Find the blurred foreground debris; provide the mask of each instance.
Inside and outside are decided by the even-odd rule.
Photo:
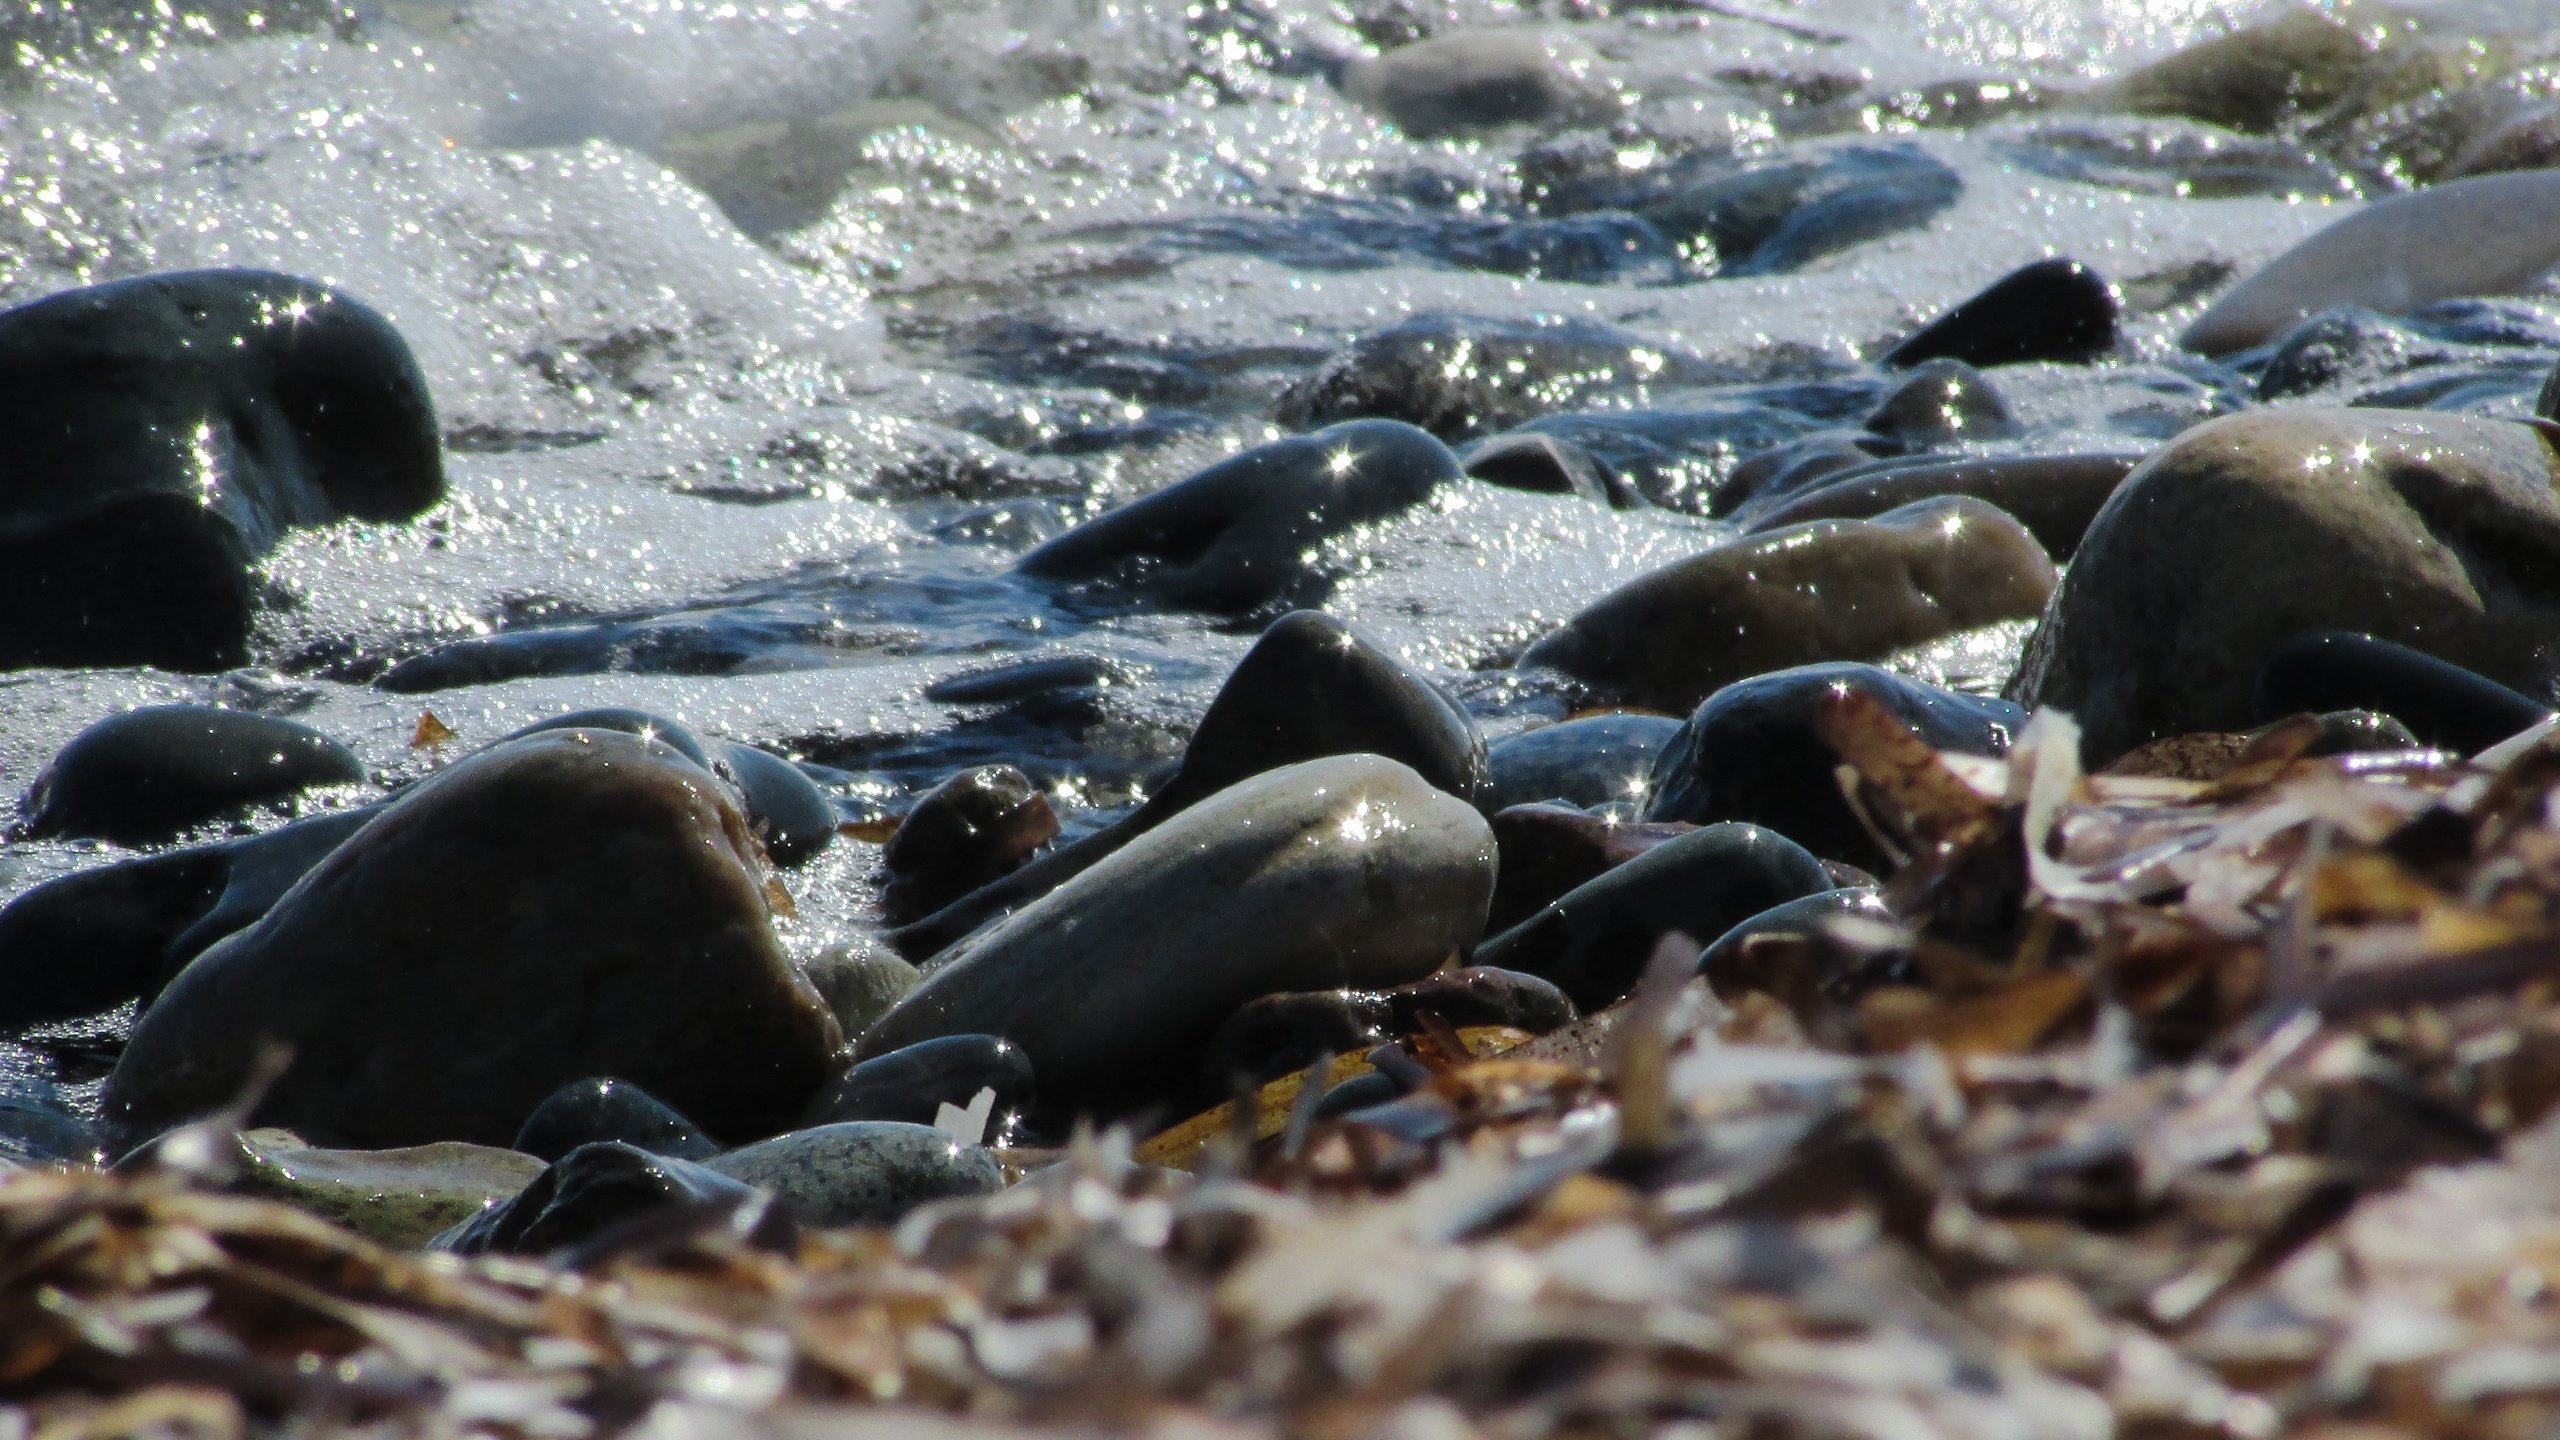
[[[2316,725],[2159,749],[2120,775],[2081,776],[2069,722],[2041,715],[2005,762],[1937,755],[1854,695],[1823,716],[1858,808],[1901,864],[1885,890],[1893,919],[1755,939],[1698,981],[1693,949],[1667,945],[1631,1001],[1525,1045],[1432,1026],[1365,1064],[1321,1064],[1168,1139],[1091,1135],[1002,1195],[928,1208],[893,1232],[803,1232],[778,1252],[727,1211],[607,1237],[551,1264],[399,1254],[279,1205],[211,1192],[183,1166],[16,1173],[0,1189],[0,1431],[16,1436],[322,1434],[926,1436],[1023,1432],[1208,1436],[2497,1436],[2553,1433],[2560,1406],[2560,740],[2531,732],[2469,763],[2432,751],[2307,758]],[[1307,1095],[1378,1066],[1416,1082],[1402,1099],[1326,1119]]]

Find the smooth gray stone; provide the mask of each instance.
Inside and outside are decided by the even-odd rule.
[[[2550,438],[2529,425],[2435,412],[2292,408],[2236,414],[2192,429],[2154,454],[2118,488],[2094,522],[2027,650],[2009,695],[2023,705],[2064,709],[2079,721],[2087,762],[2099,765],[2163,736],[2253,729],[2257,676],[2281,647],[2312,630],[2349,630],[2422,651],[2539,699],[2550,694],[2551,657],[2560,649],[2560,462]]]
[[[449,1139],[506,1144],[535,1105],[567,1081],[607,1073],[636,1081],[719,1134],[764,1133],[789,1119],[831,1072],[842,1031],[772,933],[767,869],[728,788],[665,746],[609,731],[573,730],[527,736],[472,755],[400,795],[298,882],[265,917],[189,962],[138,1022],[101,1098],[111,1125],[145,1136],[231,1101],[268,1040],[292,1047],[293,1063],[268,1090],[256,1117],[325,1143],[373,1149]]]
[[[27,836],[103,838],[127,845],[153,844],[174,838],[186,830],[260,804],[276,803],[313,786],[362,783],[363,765],[350,748],[293,720],[198,705],[165,705],[129,710],[85,727],[41,772],[22,803]]]
[[[606,1077],[592,1077],[565,1085],[534,1107],[516,1136],[511,1149],[549,1163],[584,1145],[600,1141],[621,1141],[655,1153],[690,1160],[706,1159],[722,1148],[676,1111],[636,1085]]]
[[[1097,517],[1035,548],[1018,563],[1018,572],[1038,579],[1113,586],[1161,603],[1222,613],[1242,613],[1283,598],[1319,580],[1306,556],[1327,538],[1410,509],[1462,473],[1448,447],[1410,425],[1363,419],[1256,447]]]
[[[1250,1000],[1284,991],[1391,986],[1426,976],[1479,931],[1490,899],[1496,859],[1491,831],[1471,804],[1433,789],[1412,769],[1370,754],[1303,762],[1251,778],[1183,812],[1003,921],[928,978],[859,1040],[855,1054],[864,1059],[937,1036],[976,1033],[1003,1036],[1027,1053],[1052,1106],[1076,1111],[1166,1069],[1182,1070],[1220,1022]]]
[[[1338,81],[1346,96],[1389,119],[1414,138],[1430,138],[1516,123],[1599,123],[1615,116],[1619,101],[1603,79],[1599,57],[1570,35],[1533,28],[1460,29],[1349,62]]]
[[[1758,826],[1723,822],[1668,841],[1576,888],[1538,914],[1476,947],[1470,963],[1527,972],[1555,983],[1586,1014],[1606,1007],[1629,993],[1663,938],[1678,932],[1691,940],[1719,936],[1739,921],[1787,901],[1835,888],[1820,861],[1789,839]]]
[[[0,313],[0,456],[0,666],[148,664],[204,672],[244,663],[258,588],[250,567],[289,529],[352,517],[391,522],[420,514],[444,495],[439,432],[424,378],[402,337],[383,316],[342,293],[308,280],[253,270],[217,270],[140,277],[58,293]]]
[[[787,1133],[702,1162],[713,1172],[771,1192],[782,1209],[802,1224],[820,1227],[893,1224],[914,1208],[936,1200],[993,1193],[1004,1186],[1003,1171],[991,1152],[932,1127],[886,1120],[824,1125]]]
[[[845,1036],[857,1037],[921,982],[921,973],[880,938],[866,936],[826,947],[807,964],[807,977],[837,1017]]]
[[[1300,611],[1275,620],[1233,670],[1196,727],[1178,770],[1136,813],[1096,834],[1057,849],[892,934],[901,953],[922,961],[998,917],[1041,896],[1196,803],[1254,775],[1302,761],[1343,754],[1378,754],[1414,768],[1430,787],[1473,801],[1486,786],[1486,747],[1471,718],[1432,682],[1340,621],[1315,611]]]
[[[806,864],[836,840],[839,821],[835,808],[824,791],[792,762],[751,745],[725,741],[715,743],[717,756],[738,787],[771,860],[787,868]]]
[[[1641,799],[1648,793],[1655,758],[1681,729],[1681,722],[1668,716],[1628,713],[1611,713],[1586,716],[1518,733],[1488,747],[1489,784],[1479,807],[1489,815],[1516,805],[1558,800],[1584,807]]]
[[[1957,631],[2040,613],[2057,580],[2046,552],[2017,520],[1970,496],[1947,496],[1906,505],[1867,520],[1822,520],[1736,539],[1642,576],[1584,609],[1521,655],[1520,668],[1552,668],[1600,693],[1643,707],[1684,713],[1727,683],[1781,668],[1830,660],[1868,660]]]

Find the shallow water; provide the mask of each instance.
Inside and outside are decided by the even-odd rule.
[[[185,697],[290,712],[352,743],[386,784],[440,763],[408,742],[428,709],[472,744],[574,706],[639,705],[821,765],[849,817],[885,814],[959,764],[1013,759],[1087,817],[1142,794],[1256,626],[1076,602],[1007,573],[1020,550],[1082,516],[1278,433],[1273,398],[1352,337],[1422,314],[1600,322],[1628,332],[1625,361],[1526,406],[1608,412],[1650,407],[1720,415],[1662,483],[1692,501],[1752,448],[1858,416],[1884,386],[1867,361],[1916,323],[2029,259],[2068,254],[2125,287],[2126,353],[2096,366],[2007,366],[1994,378],[2028,432],[1998,451],[2137,450],[2237,402],[2247,382],[2173,349],[2217,275],[2244,272],[2405,177],[2367,135],[2257,137],[2075,105],[1998,115],[2009,96],[2076,93],[2267,10],[2211,0],[1873,0],[1526,7],[1480,0],[1166,6],[1115,0],[829,0],[708,6],[672,0],[405,0],[255,26],[215,5],[209,43],[182,16],[79,39],[18,17],[24,64],[0,96],[0,302],[150,271],[242,264],[325,278],[389,313],[421,356],[447,432],[452,498],[421,522],[296,533],[274,557],[256,669],[227,676],[37,671],[0,676],[0,790],[18,792],[78,728],[123,706]],[[1626,511],[1475,485],[1333,544],[1331,609],[1454,686],[1497,735],[1561,707],[1499,667],[1525,641],[1636,570],[1698,549],[1719,527],[1676,507]],[[1951,169],[1962,193],[1926,223],[1775,274],[1717,275],[1699,256],[1507,249],[1563,155],[1623,181],[1705,152],[1819,159],[1856,146]],[[1613,124],[1414,141],[1329,85],[1325,59],[1431,32],[1545,19],[1589,46]],[[2431,35],[2484,39],[2471,78],[2548,96],[2560,4],[2470,0],[2416,7]],[[1112,679],[1040,705],[937,704],[924,687],[956,673],[1060,653],[1102,657]],[[791,878],[804,948],[868,926],[870,847],[845,843]],[[2536,341],[2477,358],[2463,409],[2520,413],[2554,352]],[[0,846],[0,899],[116,852],[92,843]],[[1911,123],[1892,95],[1964,79],[1980,124]],[[1971,684],[1998,682],[1996,645],[1913,662]],[[2545,294],[2506,307],[2560,338],[2560,304]]]

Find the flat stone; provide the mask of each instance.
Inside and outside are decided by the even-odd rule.
[[[259,805],[277,803],[314,786],[361,783],[366,777],[361,761],[345,745],[309,727],[287,719],[195,705],[139,707],[84,728],[41,772],[22,803],[28,837],[95,837],[133,846],[164,842],[191,828]]]
[[[1073,1112],[1104,1097],[1127,1094],[1160,1069],[1185,1069],[1219,1022],[1252,999],[1285,991],[1389,986],[1426,975],[1478,933],[1493,886],[1495,855],[1490,831],[1468,802],[1434,790],[1408,767],[1368,754],[1305,762],[1259,775],[1173,817],[1010,917],[927,975],[923,984],[860,1038],[856,1055],[864,1059],[945,1034],[992,1034],[1011,1040],[1030,1057],[1051,1106]]]
[[[1972,497],[1950,496],[1909,504],[1867,520],[1821,520],[1733,540],[1645,575],[1589,606],[1522,654],[1521,668],[1553,668],[1605,695],[1648,708],[1686,712],[1727,683],[1790,666],[1832,660],[1868,660],[1957,631],[2038,614],[2055,585],[2055,567],[2019,522]]]
[[[449,1139],[506,1144],[535,1105],[563,1084],[592,1075],[620,1075],[662,1097],[718,1134],[762,1133],[789,1119],[830,1072],[841,1029],[774,938],[762,857],[727,787],[665,747],[611,731],[571,730],[525,737],[470,756],[402,794],[302,879],[262,919],[194,958],[142,1016],[103,1093],[105,1114],[126,1132],[145,1137],[237,1096],[263,1043],[291,1046],[294,1060],[260,1105],[257,1118],[330,1143],[380,1148]]]
[[[2313,630],[2355,631],[2433,655],[2533,697],[2546,693],[2560,619],[2560,507],[2552,442],[2527,425],[2433,412],[2291,409],[2233,415],[2190,430],[2137,468],[2100,512],[2028,649],[2010,694],[2023,705],[2062,707],[2081,722],[2085,757],[2095,765],[2168,734],[2244,731],[2255,725],[2257,677],[2280,647]]]
[[[543,1173],[544,1161],[516,1151],[474,1144],[446,1142],[384,1150],[338,1150],[307,1145],[288,1131],[267,1129],[245,1132],[239,1139],[241,1167],[232,1187],[242,1193],[280,1200],[384,1244],[400,1248],[419,1248],[442,1232],[516,1195]]]

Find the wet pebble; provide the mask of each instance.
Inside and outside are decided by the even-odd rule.
[[[529,1155],[489,1146],[448,1142],[386,1150],[340,1150],[308,1145],[289,1132],[269,1129],[248,1131],[239,1137],[239,1170],[231,1188],[240,1193],[280,1200],[380,1243],[404,1249],[422,1246],[442,1231],[516,1195],[541,1174],[545,1162]]]
[[[1336,755],[1370,753],[1409,765],[1432,787],[1470,801],[1480,798],[1486,782],[1486,747],[1470,716],[1432,682],[1343,623],[1319,612],[1300,611],[1275,620],[1238,663],[1197,724],[1177,771],[1134,814],[1098,833],[1057,849],[892,934],[901,952],[913,958],[929,957],[968,933],[1047,892],[1199,801],[1247,778],[1293,763]]]
[[[1677,933],[1696,943],[1721,935],[1739,921],[1792,899],[1834,888],[1828,874],[1811,854],[1784,836],[1751,824],[1718,824],[1682,835],[1576,888],[1533,917],[1483,942],[1473,952],[1472,963],[1527,972],[1555,983],[1585,1014],[1605,1007],[1629,993],[1663,937]]]
[[[1865,243],[1929,224],[1956,202],[1964,186],[1954,170],[1914,147],[1853,145],[1737,163],[1720,155],[1702,154],[1686,164],[1667,167],[1656,194],[1629,207],[1679,240],[1704,248],[1716,273],[1728,276],[1784,274]]]
[[[967,1034],[938,1037],[878,1055],[854,1065],[819,1091],[800,1117],[804,1126],[875,1120],[931,1124],[945,1104],[967,1110],[982,1089],[995,1092],[987,1135],[1000,1135],[1037,1101],[1036,1077],[1029,1058],[1014,1044],[993,1035]]]
[[[1213,1103],[1309,1066],[1317,1058],[1363,1051],[1390,1039],[1422,1033],[1427,1014],[1459,1030],[1494,1026],[1542,1035],[1575,1022],[1580,1013],[1560,989],[1539,977],[1487,967],[1470,966],[1444,971],[1411,984],[1382,991],[1344,989],[1268,996],[1242,1007],[1222,1025],[1205,1049],[1201,1070],[1204,1103]]]
[[[857,1037],[922,981],[920,971],[891,948],[886,940],[868,935],[826,947],[809,961],[806,972],[811,983],[827,1003],[847,1037]]]
[[[1895,920],[1876,888],[1855,886],[1809,895],[1780,904],[1738,923],[1709,944],[1700,956],[1698,970],[1720,997],[1730,999],[1745,991],[1777,989],[1779,978],[1754,961],[1750,948],[1764,937],[1805,936],[1834,919],[1863,920],[1889,924]]]
[[[2553,442],[2526,425],[2428,412],[2301,409],[2245,413],[2199,426],[2153,455],[2115,493],[2093,524],[2010,686],[2012,699],[2070,711],[2082,726],[2084,752],[2094,765],[2164,735],[2247,730],[2255,720],[2258,675],[2278,649],[2311,630],[2351,630],[2413,647],[2515,688],[2541,685],[2560,631],[2560,502]]]
[[[1060,831],[1059,821],[1046,796],[1020,770],[1008,765],[974,767],[949,777],[919,798],[882,850],[882,867],[889,877],[881,893],[881,910],[894,923],[918,919],[1021,867]]]
[[[545,1162],[557,1160],[582,1145],[602,1141],[620,1141],[657,1154],[695,1161],[719,1153],[721,1147],[676,1111],[637,1085],[607,1077],[593,1077],[568,1083],[544,1099],[527,1115],[512,1144],[512,1149]]]
[[[773,863],[788,868],[805,864],[835,841],[839,818],[827,794],[793,762],[751,745],[723,741],[715,743],[721,774],[735,782],[759,837]]]
[[[580,1147],[548,1165],[517,1194],[450,1227],[432,1238],[430,1248],[465,1255],[500,1254],[548,1255],[599,1240],[621,1227],[645,1225],[652,1216],[733,1212],[758,1202],[752,1185],[708,1169],[701,1163],[660,1155],[622,1142],[604,1141]],[[789,1217],[776,1215],[757,1228],[757,1239],[778,1244],[790,1234]]]
[[[1725,687],[1703,702],[1665,749],[1653,773],[1647,820],[1692,822],[1749,821],[1782,832],[1818,855],[1879,871],[1889,863],[1842,796],[1836,773],[1841,758],[1818,736],[1817,710],[1830,697],[1855,693],[1870,697],[1937,750],[1989,756],[2003,755],[2027,714],[2010,702],[1942,690],[1866,664],[1817,664],[1757,676]]]
[[[990,1151],[929,1126],[886,1121],[818,1125],[733,1150],[703,1163],[711,1171],[771,1193],[780,1207],[800,1224],[821,1227],[893,1224],[914,1208],[936,1200],[993,1193],[1004,1185],[1003,1171]]]
[[[641,1084],[719,1133],[755,1133],[789,1117],[827,1075],[842,1032],[775,939],[762,855],[726,788],[666,747],[611,731],[571,730],[524,737],[468,757],[392,800],[261,919],[192,960],[143,1015],[105,1088],[104,1111],[122,1129],[144,1136],[232,1099],[266,1039],[293,1047],[293,1064],[269,1090],[258,1118],[328,1143],[383,1147],[448,1139],[505,1144],[540,1100],[569,1080],[607,1073]]]
[[[0,489],[0,667],[145,664],[201,672],[244,663],[258,587],[250,566],[290,529],[348,518],[403,521],[431,507],[445,492],[438,430],[423,376],[403,339],[386,318],[343,293],[311,281],[254,270],[213,270],[148,276],[61,292],[0,313],[0,385],[12,399],[0,422],[12,482]]]
[[[81,1116],[55,1083],[36,1075],[18,1074],[0,1078],[0,1175],[10,1166],[95,1165],[105,1162],[107,1145],[95,1126]]]
[[[1487,748],[1489,783],[1480,804],[1488,813],[1533,802],[1555,800],[1586,807],[1644,799],[1654,758],[1680,729],[1680,722],[1672,717],[1629,712],[1611,712],[1583,716],[1508,736]]]
[[[2552,716],[2550,704],[2417,649],[2357,633],[2333,630],[2310,633],[2288,642],[2271,654],[2256,679],[2255,707],[2258,718],[2271,721],[2300,712],[2378,712],[2401,724],[2416,741],[2467,755],[2485,749]]]
[[[1748,532],[1762,532],[1821,519],[1867,518],[1931,497],[1968,494],[1997,508],[2022,523],[2053,558],[2067,559],[2075,552],[2091,521],[2141,456],[2108,454],[2064,454],[1891,461],[1837,472],[1764,508],[1755,508],[1735,515]]]
[[[1834,429],[1813,432],[1753,454],[1736,464],[1714,496],[1708,512],[1719,518],[1745,519],[1819,488],[1843,473],[1865,470],[1884,459],[1901,455],[1903,446],[1869,430]]]
[[[312,787],[363,782],[364,766],[349,748],[316,730],[288,719],[196,705],[142,707],[101,720],[80,732],[37,778],[22,803],[26,836],[99,837],[132,846],[170,840],[186,830],[255,806],[279,803]]]
[[[1727,683],[1788,666],[1830,660],[1865,660],[1961,630],[2040,613],[2055,584],[2055,567],[2019,522],[1972,497],[1951,496],[1905,505],[1868,520],[1822,520],[1735,539],[1639,578],[1586,608],[1520,656],[1521,668],[1551,668],[1601,693],[1648,708],[1686,712]]]
[[[939,1035],[992,1033],[1010,1040],[1028,1054],[1051,1105],[1073,1113],[1123,1097],[1168,1066],[1180,1067],[1234,1009],[1265,994],[1340,986],[1389,986],[1426,975],[1479,931],[1493,885],[1495,855],[1489,830],[1469,802],[1432,789],[1414,770],[1372,754],[1303,762],[1256,776],[1176,815],[1011,916],[928,973],[924,983],[860,1038],[856,1055],[865,1059]]]
[[[1915,451],[2012,438],[2024,431],[1992,383],[1971,365],[1956,359],[1940,358],[1923,361],[1889,393],[1867,417],[1866,428]]]
[[[1366,416],[1406,421],[1452,442],[1492,433],[1606,392],[1646,393],[1646,387],[1720,383],[1738,375],[1682,349],[1604,322],[1578,317],[1507,318],[1431,312],[1367,334],[1283,391],[1274,406],[1277,421],[1298,429]]]
[[[1619,107],[1596,55],[1572,37],[1532,27],[1455,30],[1349,62],[1338,80],[1345,95],[1385,117],[1416,138],[1430,138],[1516,123],[1599,123],[1611,118]]]
[[[1500,856],[1497,883],[1487,922],[1488,931],[1497,933],[1532,916],[1573,889],[1659,845],[1698,827],[1688,822],[1636,823],[1608,814],[1552,803],[1523,803],[1499,810],[1489,819]]]
[[[2030,361],[2088,362],[2114,351],[2119,307],[2113,288],[2085,264],[2063,257],[2050,257],[2016,269],[1905,338],[1883,356],[1880,363],[1889,368],[1906,368],[1943,357],[1981,368]]]
[[[1615,469],[1586,450],[1556,436],[1533,432],[1517,432],[1494,436],[1472,444],[1460,452],[1465,472],[1471,477],[1511,489],[1535,493],[1568,495],[1619,509],[1641,507],[1644,499]]]
[[[1019,572],[1037,579],[1109,587],[1168,604],[1217,612],[1247,612],[1319,582],[1307,553],[1325,538],[1417,506],[1461,473],[1454,455],[1434,437],[1403,423],[1373,420],[1352,422],[1258,446],[1084,523],[1034,549],[1019,562]]]

